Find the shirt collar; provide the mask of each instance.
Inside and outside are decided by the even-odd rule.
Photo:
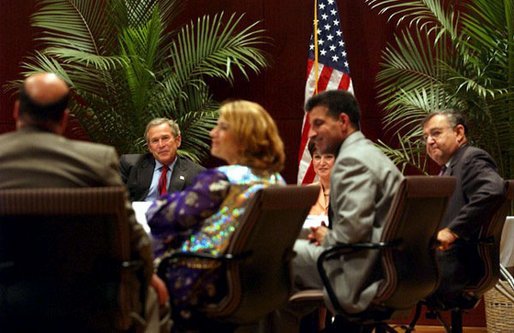
[[[156,160],[155,161],[155,166],[154,170],[159,170],[161,169],[163,165],[160,161]],[[171,164],[168,165],[168,169],[171,170],[173,170],[174,166],[176,163],[178,156],[176,156],[174,160]]]

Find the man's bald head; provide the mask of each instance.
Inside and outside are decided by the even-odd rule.
[[[34,121],[39,122],[57,122],[62,119],[64,113],[68,106],[69,92],[69,88],[63,80],[53,73],[38,73],[28,77],[24,82],[20,89],[19,100],[19,115],[23,117],[28,116]]]

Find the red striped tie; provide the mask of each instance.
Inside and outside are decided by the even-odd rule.
[[[167,173],[169,169],[167,165],[163,165],[161,168],[161,173],[158,184],[158,190],[160,195],[166,194],[167,192]]]

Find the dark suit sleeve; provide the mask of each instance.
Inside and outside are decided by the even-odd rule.
[[[193,179],[194,181],[197,176],[197,175],[206,170],[204,167],[194,162],[190,161],[189,160],[188,167],[188,176],[186,179],[185,187],[189,186],[193,184]]]
[[[133,211],[132,206],[128,198],[127,191],[126,194],[126,203],[125,203],[130,229],[130,238],[131,258],[135,260],[142,260],[144,267],[145,283],[149,284],[153,271],[153,263],[151,245],[150,240],[143,228],[136,220],[134,211]],[[119,171],[120,162],[119,164],[117,156],[113,148],[110,154],[106,155],[105,160],[108,164],[105,180],[106,179],[108,183],[107,185],[116,186],[123,186],[120,176]]]
[[[119,169],[122,181],[125,184],[127,184],[127,182],[132,166],[126,159],[127,158],[123,155],[121,155],[120,158],[120,165]]]
[[[176,162],[171,178],[170,185],[168,189],[168,193],[171,193],[184,190],[188,186],[192,185],[194,180],[199,173],[206,169],[185,157],[179,156]]]
[[[465,201],[458,214],[449,224],[449,228],[461,238],[467,240],[477,234],[482,223],[485,219],[490,218],[491,214],[496,210],[499,202],[505,194],[505,185],[504,181],[497,172],[495,163],[489,155],[483,151],[478,150],[465,157],[463,162],[461,178],[461,185]]]

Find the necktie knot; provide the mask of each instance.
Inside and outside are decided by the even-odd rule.
[[[158,184],[158,190],[160,195],[166,194],[167,192],[167,182],[168,184],[167,177],[167,173],[169,169],[167,165],[163,165],[161,168],[161,173]]]

